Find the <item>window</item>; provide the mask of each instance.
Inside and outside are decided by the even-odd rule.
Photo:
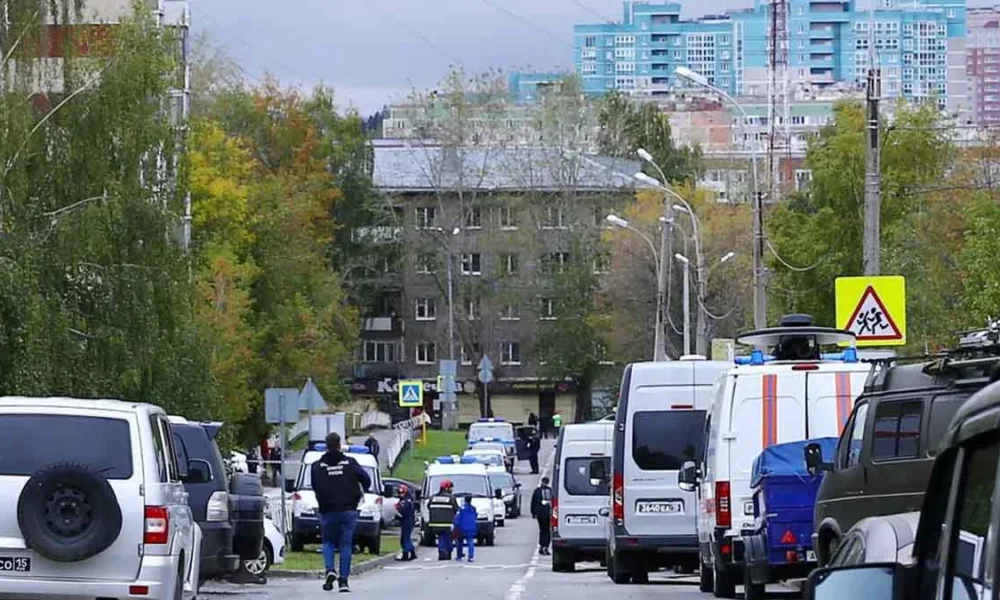
[[[950,577],[954,577],[952,597],[958,599],[968,598],[966,583],[972,583],[974,587],[982,587],[984,566],[987,562],[979,554],[986,546],[987,535],[996,533],[990,531],[990,517],[992,501],[996,485],[998,459],[1000,455],[1000,442],[994,440],[988,443],[976,445],[966,449],[968,455],[955,520],[959,527],[952,527],[953,535],[957,535],[958,539],[953,547],[955,551],[949,559],[948,572]]]
[[[565,228],[563,208],[559,206],[549,206],[544,209],[542,229]]]
[[[507,275],[513,275],[518,272],[519,266],[518,255],[513,253],[501,254],[501,264],[502,272]]]
[[[436,211],[434,207],[416,207],[416,227],[419,229],[426,229],[435,227],[436,219]]]
[[[516,211],[511,207],[500,207],[498,210],[498,214],[499,226],[503,229],[517,229],[518,226],[517,215]]]
[[[462,345],[460,351],[460,361],[462,365],[472,365],[474,353],[471,349],[464,345]]]
[[[565,266],[569,261],[569,254],[565,252],[554,252],[544,256],[542,261],[543,263],[543,268],[550,271],[561,272]]]
[[[944,436],[950,423],[952,417],[961,405],[968,400],[971,395],[970,391],[942,394],[934,397],[931,402],[931,408],[929,418],[927,447],[933,455]]]
[[[436,320],[436,301],[432,298],[418,298],[415,302],[415,316],[416,320]]]
[[[129,480],[133,474],[131,435],[129,422],[123,419],[111,418],[40,414],[6,414],[0,417],[0,475],[29,477],[42,468],[54,463],[64,461],[71,456],[73,461],[90,465],[100,470],[104,477],[115,480]],[[166,473],[165,462],[163,468]]]
[[[520,319],[519,304],[515,303],[505,303],[500,312],[500,319],[507,321],[518,320]]]
[[[434,364],[436,361],[436,343],[432,342],[418,342],[416,345],[416,351],[415,355],[417,364]]]
[[[470,229],[480,229],[482,226],[482,211],[481,207],[468,207],[465,212],[465,228]]]
[[[706,411],[676,410],[664,410],[660,411],[637,411],[633,418],[632,457],[639,469],[650,471],[679,470],[684,461],[695,460],[703,454],[702,448],[704,441],[703,434]]]
[[[923,401],[882,402],[876,409],[875,424],[872,442],[872,460],[890,460],[912,458],[918,457],[920,429],[923,407]]]
[[[605,496],[609,494],[609,488],[607,479],[602,480],[596,485],[591,485],[590,472],[592,463],[604,463],[604,473],[611,473],[610,457],[601,457],[595,458],[581,457],[579,458],[567,458],[561,474],[563,478],[566,491],[571,495],[578,496]]]
[[[858,464],[862,449],[866,419],[868,410],[870,405],[866,402],[858,405],[854,413],[851,423],[845,429],[841,443],[843,447],[841,451],[840,467],[844,469],[853,467]]]
[[[396,362],[396,346],[395,342],[378,341],[364,341],[363,361],[367,363],[389,363]]]
[[[603,254],[598,254],[593,260],[593,272],[596,274],[605,274],[609,272],[610,268],[610,257]]]
[[[539,315],[539,319],[546,320],[556,320],[555,304],[555,300],[550,298],[542,298],[541,302]]]
[[[430,274],[434,272],[435,268],[435,256],[431,253],[422,253],[417,255],[416,270],[417,274]]]
[[[519,342],[502,342],[501,347],[501,365],[521,365]]]
[[[481,316],[480,300],[477,298],[470,298],[465,300],[465,308],[466,318],[469,320],[478,320]]]
[[[158,482],[168,482],[168,476],[167,455],[160,420],[155,415],[150,417],[150,423],[152,434],[154,451],[156,456],[156,463],[158,474]]]
[[[461,256],[461,270],[463,275],[481,275],[482,271],[481,256],[479,253],[463,253]]]
[[[585,47],[591,48],[596,46],[596,36],[586,36],[585,39]]]

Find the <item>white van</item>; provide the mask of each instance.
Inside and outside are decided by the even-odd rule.
[[[558,572],[572,572],[579,561],[605,561],[607,521],[610,514],[610,501],[608,481],[606,477],[591,478],[595,471],[610,472],[610,464],[614,423],[610,421],[600,421],[592,423],[570,424],[562,427],[557,441],[552,486],[554,493],[552,500],[552,570]]]
[[[854,401],[863,390],[870,368],[859,361],[853,346],[834,354],[820,354],[821,346],[854,343],[854,334],[845,331],[812,326],[809,316],[795,315],[782,319],[782,326],[740,335],[736,341],[757,347],[749,359],[742,359],[719,380],[703,435],[707,438],[704,455],[686,463],[679,477],[679,484],[690,489],[697,487],[699,499],[698,530],[701,564],[701,590],[725,598],[735,598],[735,584],[742,581],[744,550],[741,538],[744,530],[753,531],[754,511],[750,482],[753,462],[763,449],[775,444],[822,437],[838,437],[852,410]],[[766,356],[763,350],[772,348],[775,356]]]
[[[731,367],[732,363],[708,360],[699,356],[688,356],[679,361],[634,363],[627,366],[623,376],[614,426],[610,495],[612,514],[608,522],[607,573],[616,583],[646,582],[649,571],[661,567],[676,566],[693,571],[697,563],[698,546],[695,525],[696,503],[694,494],[678,489],[677,473],[683,463],[701,455],[706,410],[711,403],[713,385],[719,376]]]
[[[462,458],[454,456],[445,456],[428,465],[422,485],[420,496],[420,510],[421,544],[427,546],[433,546],[435,542],[435,535],[428,527],[429,517],[429,501],[438,491],[442,482],[449,479],[453,485],[453,494],[460,508],[466,496],[471,496],[473,505],[477,512],[477,542],[483,542],[488,546],[493,546],[495,542],[496,512],[498,505],[494,500],[499,499],[501,508],[503,495],[492,487],[486,466],[473,457]]]

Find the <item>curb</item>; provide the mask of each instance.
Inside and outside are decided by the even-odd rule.
[[[394,561],[396,554],[386,554],[355,565],[351,566],[351,576],[360,575],[379,568]],[[272,569],[267,573],[268,577],[279,578],[308,579],[322,579],[325,575],[325,571],[311,570],[306,571],[292,570]]]

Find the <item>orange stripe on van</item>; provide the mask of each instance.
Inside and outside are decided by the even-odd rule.
[[[835,374],[835,388],[838,436],[842,432],[850,413],[852,406],[851,380],[850,373],[844,372],[839,372]]]
[[[762,447],[767,448],[777,443],[777,431],[778,425],[777,412],[777,375],[770,374],[762,376]]]

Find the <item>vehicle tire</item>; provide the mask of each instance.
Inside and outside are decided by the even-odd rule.
[[[184,590],[183,559],[177,573],[174,592],[173,597],[174,600],[184,600]]]
[[[632,583],[637,584],[649,584],[649,572],[646,568],[641,568],[636,570],[632,575]]]
[[[269,542],[265,540],[260,555],[257,559],[240,561],[240,566],[239,573],[243,575],[248,575],[252,577],[260,577],[268,572],[273,563],[273,551]]]
[[[631,580],[631,575],[624,565],[624,561],[619,553],[613,553],[609,562],[609,569],[611,578],[615,584],[628,584]]]
[[[303,537],[299,534],[295,534],[293,533],[291,537],[290,547],[293,552],[302,552],[304,549],[305,542]]]
[[[713,577],[714,581],[713,592],[714,597],[730,599],[736,598],[736,588],[734,578],[731,573],[725,570],[721,570],[716,567],[713,571]]]
[[[121,532],[122,516],[116,495],[108,481],[99,471],[88,465],[74,462],[59,462],[47,466],[34,473],[25,484],[17,503],[18,525],[28,547],[49,560],[66,563],[83,561],[104,551],[113,544]]]
[[[702,563],[699,570],[699,590],[703,593],[712,593],[714,588],[714,580],[712,567],[703,563]]]
[[[575,572],[575,557],[572,551],[559,549],[553,549],[552,554],[552,572]]]
[[[427,530],[422,530],[420,538],[420,545],[424,547],[435,547],[435,540],[433,534]]]
[[[495,545],[495,533],[491,532],[486,535],[485,540],[485,545],[491,547]]]
[[[369,555],[376,556],[380,555],[381,545],[381,535],[376,535],[375,537],[368,541],[367,547],[368,545]]]
[[[823,564],[826,565],[830,563],[841,545],[841,541],[839,537],[831,533],[826,543],[826,555]]]
[[[752,583],[750,568],[745,568],[743,580],[744,588],[744,600],[766,600],[766,585]]]

